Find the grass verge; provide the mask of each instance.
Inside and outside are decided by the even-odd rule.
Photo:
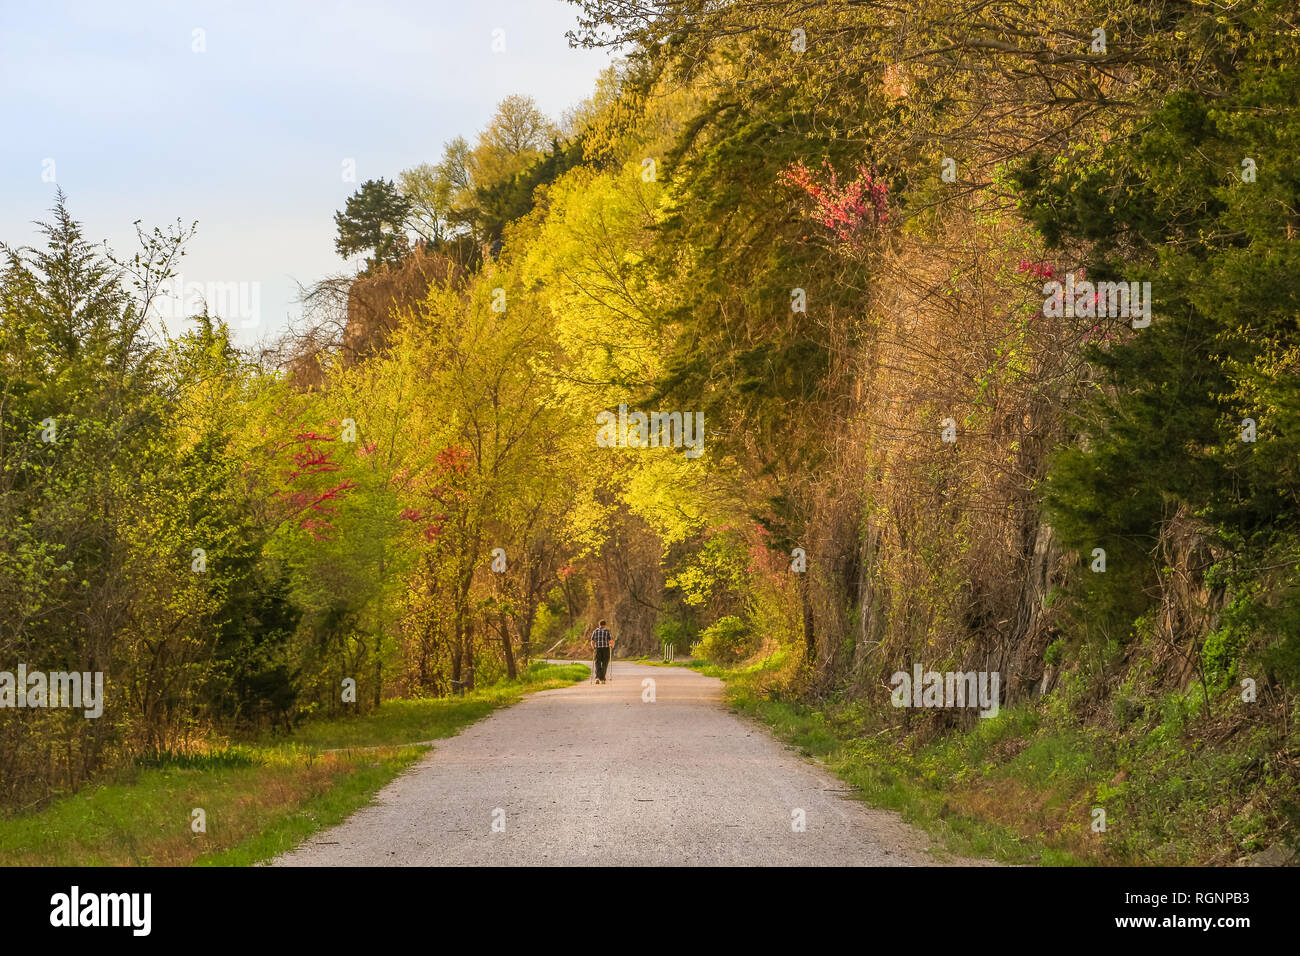
[[[0,865],[247,865],[266,860],[296,846],[314,832],[337,823],[370,801],[375,793],[430,749],[427,742],[451,736],[502,706],[516,702],[526,693],[586,680],[589,668],[581,664],[554,665],[534,663],[519,681],[499,684],[459,697],[385,702],[376,712],[359,717],[316,721],[300,728],[287,738],[221,746],[201,755],[178,756],[135,767],[114,780],[85,788],[33,813],[0,820]],[[202,811],[207,832],[192,832],[195,809]]]
[[[874,806],[899,812],[904,820],[928,832],[942,851],[1026,865],[1226,865],[1257,861],[1252,856],[1266,849],[1265,860],[1286,855],[1294,837],[1295,791],[1289,768],[1277,762],[1278,732],[1257,724],[1226,738],[1214,729],[1228,725],[1230,714],[1199,715],[1195,694],[1171,694],[1155,700],[1121,727],[1103,719],[1079,720],[1068,686],[1029,706],[1008,708],[966,730],[932,733],[919,721],[907,728],[898,712],[868,712],[852,699],[811,704],[783,691],[777,661],[739,669],[700,668],[725,680],[730,707],[765,724],[776,736],[821,762]],[[1105,831],[1094,830],[1098,810],[1104,811]],[[1295,747],[1295,731],[1285,733]]]

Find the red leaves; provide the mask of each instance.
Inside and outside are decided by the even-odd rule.
[[[443,514],[427,516],[434,519],[421,530],[426,542],[433,543],[443,532],[443,523],[449,515]],[[399,520],[405,520],[410,521],[414,524],[423,521],[426,517],[420,509],[405,508],[399,515]]]
[[[337,500],[357,485],[349,480],[345,480],[339,484],[322,492],[313,490],[300,490],[289,493],[278,491],[274,495],[287,501],[293,513],[311,512],[300,519],[299,526],[310,533],[317,540],[328,538],[334,530],[328,516],[335,514],[335,508],[326,502]],[[288,480],[293,481],[293,475]]]
[[[825,182],[819,184],[801,161],[787,167],[780,175],[780,181],[800,189],[816,203],[813,219],[834,232],[840,242],[857,245],[861,243],[866,237],[879,231],[889,219],[887,184],[864,165],[858,164],[855,178],[840,185],[837,172],[824,160]]]
[[[428,473],[412,477],[411,485],[420,488],[422,497],[431,502],[431,507],[441,506],[454,506],[454,502],[466,500],[467,495],[464,489],[456,486],[455,477],[468,473],[472,454],[468,449],[450,445],[439,451],[434,457],[433,466]],[[432,545],[442,536],[449,514],[445,512],[434,514],[425,509],[404,508],[398,518],[416,524],[428,522],[421,530],[424,539]],[[401,477],[408,477],[403,469]]]
[[[330,459],[328,452],[317,452],[308,445],[304,451],[295,453],[292,457],[299,470],[289,475],[289,481],[303,474],[308,474],[337,471],[341,466]]]
[[[301,487],[290,491],[275,491],[274,496],[286,500],[293,514],[300,514],[299,527],[311,534],[315,540],[328,539],[335,530],[329,518],[336,510],[329,502],[338,500],[357,485],[352,480],[346,480],[325,489]],[[276,452],[297,445],[302,446],[289,455],[293,465],[283,473],[285,482],[291,484],[314,475],[336,472],[343,466],[332,460],[332,449],[316,449],[312,442],[335,442],[336,438],[305,429],[295,434],[291,440],[276,447]]]
[[[440,451],[435,458],[439,468],[443,473],[462,474],[468,471],[468,463],[472,453],[468,450],[455,446],[448,446]]]
[[[357,486],[355,483],[349,480],[345,480],[341,484],[319,496],[316,501],[311,507],[317,508],[320,503],[324,501],[335,499],[340,495]]]
[[[336,438],[329,436],[321,435],[314,432],[300,432],[292,439],[296,442],[323,441],[335,441]]]
[[[1046,262],[1031,262],[1021,259],[1019,265],[1019,272],[1024,273],[1028,273],[1038,278],[1052,278],[1054,274],[1054,266]]]
[[[306,428],[274,447],[274,455],[283,456],[285,466],[281,472],[286,488],[273,492],[274,496],[286,504],[289,516],[296,517],[298,526],[317,540],[330,539],[336,530],[331,520],[336,513],[336,505],[359,486],[351,479],[324,479],[316,477],[341,472],[345,465],[333,459],[334,447],[321,444],[340,440]],[[455,478],[469,472],[472,454],[468,449],[452,445],[438,452],[430,469],[415,483],[424,485],[424,494],[433,500],[433,507],[447,507],[447,499],[462,500],[467,496]],[[448,513],[431,514],[429,509],[406,507],[396,517],[419,527],[420,533],[427,542],[435,543],[443,533]],[[378,445],[372,443],[356,448],[359,458],[372,460]],[[399,469],[389,480],[400,483],[411,477],[406,469]]]

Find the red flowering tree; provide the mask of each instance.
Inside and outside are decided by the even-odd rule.
[[[800,161],[786,167],[780,175],[780,182],[800,190],[814,205],[811,218],[831,231],[840,243],[856,246],[877,235],[889,219],[889,195],[887,183],[864,165],[858,164],[854,177],[841,182],[836,170],[824,159],[821,176],[817,176]]]
[[[284,518],[297,520],[299,526],[317,540],[327,539],[335,533],[332,521],[337,501],[357,486],[352,480],[333,481],[319,477],[340,471],[342,466],[333,458],[334,448],[326,444],[338,441],[334,437],[307,430],[298,432],[291,438],[274,446],[273,453],[287,456],[281,474],[286,487],[273,491],[273,496],[286,506]]]

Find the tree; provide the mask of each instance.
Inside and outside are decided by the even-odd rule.
[[[367,180],[358,191],[348,199],[344,210],[335,214],[335,221],[338,231],[335,250],[344,258],[368,251],[372,254],[366,258],[367,269],[373,269],[377,265],[397,265],[409,250],[409,241],[405,232],[412,201],[400,192],[391,180]]]
[[[539,109],[531,97],[515,94],[501,101],[493,118],[479,135],[475,147],[469,155],[467,165],[474,187],[485,188],[507,181],[540,155],[557,135],[553,124]]]
[[[464,137],[456,137],[445,144],[442,160],[436,164],[424,163],[402,172],[398,179],[402,193],[410,202],[408,225],[427,242],[438,244],[469,229],[474,219],[475,194],[469,168],[470,149]]]
[[[583,145],[579,138],[562,145],[554,141],[545,152],[531,161],[526,167],[506,180],[488,187],[481,187],[476,190],[478,210],[478,228],[482,241],[498,246],[507,225],[527,215],[534,207],[538,187],[553,183],[566,171],[583,163]]]
[[[1300,489],[1297,368],[1300,263],[1294,238],[1300,186],[1292,170],[1300,157],[1300,126],[1291,105],[1299,78],[1295,37],[1274,29],[1281,4],[1258,4],[1241,25],[1255,33],[1246,57],[1222,64],[1211,91],[1177,91],[1164,101],[1145,125],[1097,154],[1030,158],[1019,171],[1030,217],[1060,246],[1085,243],[1092,248],[1088,270],[1098,279],[1149,280],[1153,301],[1150,327],[1094,336],[1087,353],[1096,381],[1080,405],[1079,441],[1058,451],[1046,490],[1046,503],[1065,542],[1085,555],[1098,546],[1108,551],[1107,574],[1084,574],[1075,590],[1081,615],[1094,631],[1117,632],[1121,640],[1154,625],[1142,619],[1157,608],[1212,619],[1222,599],[1227,609],[1206,640],[1211,677],[1226,681],[1251,637],[1280,677],[1300,681],[1300,592],[1293,574],[1279,573],[1300,551]],[[1171,589],[1205,586],[1216,595],[1171,595]],[[1163,613],[1161,629],[1173,630],[1172,613]]]

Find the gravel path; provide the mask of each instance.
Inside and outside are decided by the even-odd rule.
[[[437,744],[435,750],[381,791],[373,804],[274,861],[285,865],[931,865],[925,837],[891,813],[873,810],[849,797],[843,783],[723,707],[721,682],[682,668],[662,668],[615,661],[613,684],[584,683],[534,694]],[[654,680],[655,702],[643,702],[643,680]],[[802,810],[807,829],[796,833],[794,810]]]

